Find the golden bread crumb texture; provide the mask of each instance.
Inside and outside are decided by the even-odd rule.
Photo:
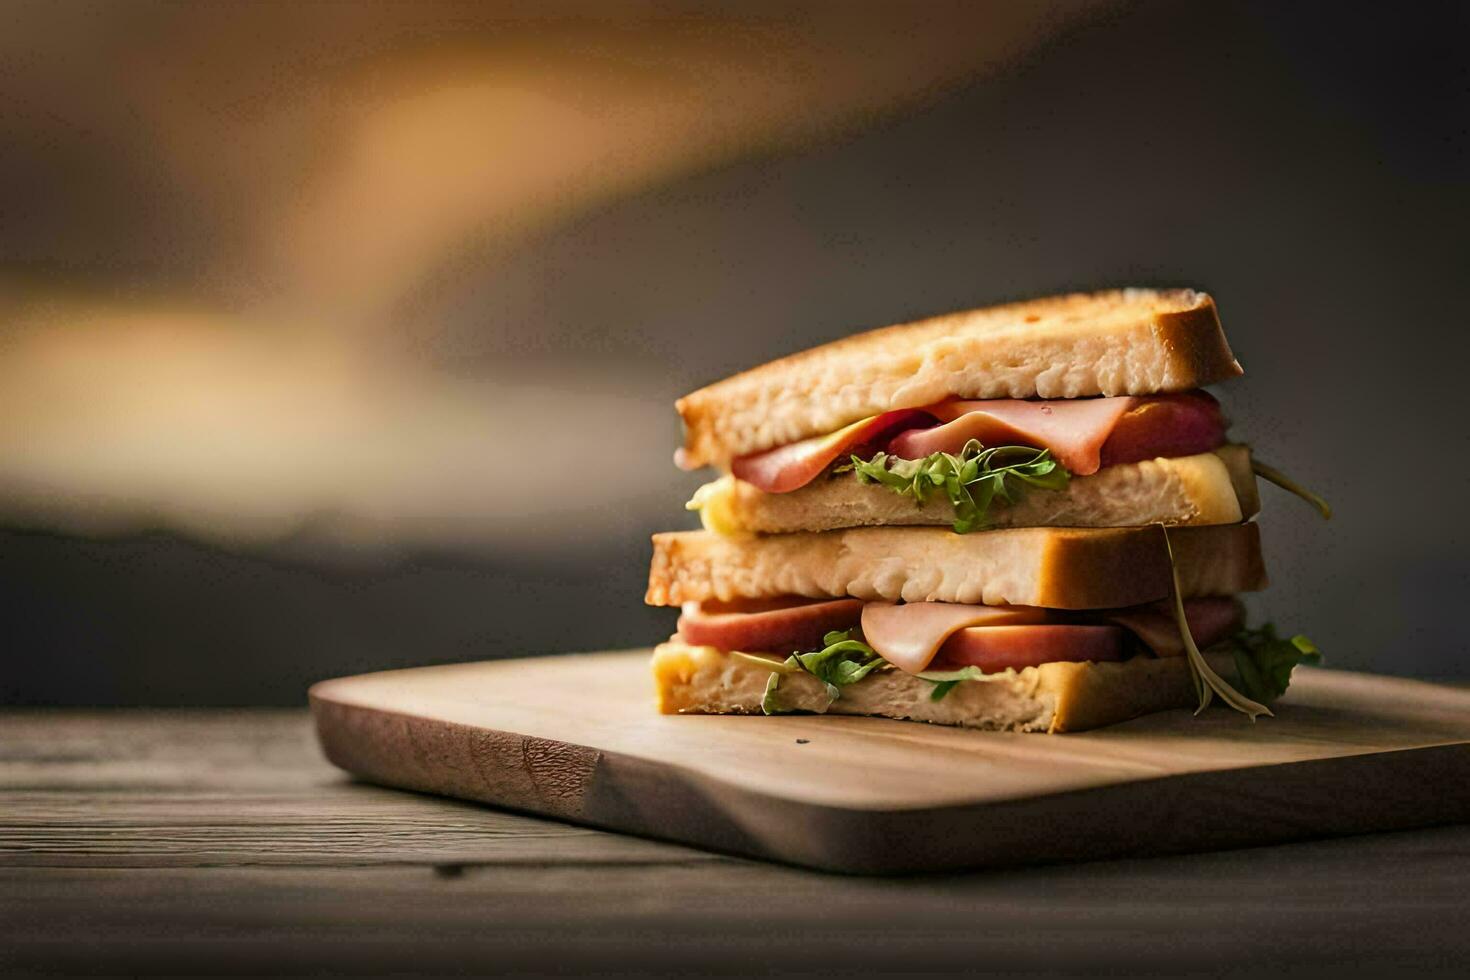
[[[706,531],[660,533],[653,536],[654,551],[646,600],[651,605],[677,605],[689,601],[790,596],[823,597],[851,596],[867,600],[938,601],[990,605],[1009,604],[1064,608],[1117,608],[1165,599],[1170,592],[1170,567],[1160,528],[1020,528],[959,535],[939,527],[877,527],[767,536],[727,537]],[[1265,588],[1266,579],[1257,525],[1244,523],[1172,529],[1170,534],[1184,597],[1236,594]]]
[[[1214,452],[1185,457],[1156,459],[1107,467],[1092,475],[1073,478],[1064,490],[1030,492],[1012,504],[996,504],[988,515],[992,528],[1054,526],[1087,527],[1133,526],[1159,522],[1171,525],[1206,525],[1235,523],[1254,515],[1258,504],[1248,447],[1230,444]],[[954,520],[954,508],[943,494],[935,493],[922,504],[880,485],[863,483],[850,473],[820,479],[789,493],[770,494],[727,474],[698,491],[702,519],[708,529],[729,534],[772,534],[869,526],[950,526]]]
[[[1124,289],[1054,297],[950,314],[865,332],[768,363],[694,392],[676,402],[685,426],[685,463],[690,466],[725,465],[730,458],[829,432],[866,417],[897,408],[920,407],[949,398],[1067,398],[1181,391],[1221,381],[1242,373],[1223,333],[1211,296],[1194,290]]]
[[[1053,663],[994,675],[990,680],[961,682],[939,701],[933,700],[934,684],[897,670],[878,671],[843,689],[838,699],[830,702],[821,683],[806,673],[784,674],[778,682],[776,697],[782,711],[875,716],[991,730],[1059,733],[1100,727],[1161,710],[1190,707],[1195,699],[1184,658],[1137,658],[1121,663]],[[759,714],[771,670],[710,647],[688,645],[674,641],[655,648],[652,665],[658,709],[665,714]],[[1231,672],[1228,658],[1210,657],[1220,671]]]

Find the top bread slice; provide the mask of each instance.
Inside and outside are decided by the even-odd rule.
[[[927,406],[948,398],[1073,398],[1182,391],[1222,381],[1243,373],[1226,340],[1210,295],[1192,290],[1126,289],[1061,296],[957,313],[865,332],[768,363],[691,393],[675,403],[685,425],[685,444],[678,460],[683,467],[726,466],[731,458],[833,431],[858,420],[893,409]]]

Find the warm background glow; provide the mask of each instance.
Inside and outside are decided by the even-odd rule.
[[[1241,434],[1332,500],[1340,516],[1329,528],[1274,492],[1262,521],[1275,585],[1255,610],[1314,636],[1339,665],[1437,676],[1464,672],[1465,632],[1449,611],[1469,578],[1458,518],[1467,481],[1460,366],[1470,353],[1455,287],[1463,275],[1463,216],[1470,211],[1464,5],[1424,4],[1415,15],[1272,3],[63,3],[0,0],[0,636],[8,646],[0,701],[295,703],[311,678],[390,665],[650,643],[671,628],[668,615],[640,607],[649,531],[690,524],[679,506],[699,479],[673,470],[675,396],[727,373],[855,329],[939,311],[1073,288],[1130,283],[1201,286],[1214,292],[1248,377],[1221,392]]]
[[[305,532],[351,545],[499,546],[535,553],[576,548],[585,535],[667,519],[661,508],[639,505],[671,449],[669,365],[652,358],[607,371],[594,342],[535,350],[540,324],[487,308],[466,311],[475,342],[497,337],[506,349],[466,373],[453,370],[455,338],[437,313],[471,282],[494,282],[496,263],[525,240],[608,200],[735,158],[795,147],[926,99],[1015,59],[1090,9],[1090,4],[733,4],[672,8],[658,3],[15,4],[0,48],[11,105],[3,141],[42,184],[40,201],[15,201],[8,225],[13,283],[0,362],[0,508],[13,522],[89,533],[156,526],[230,544],[268,543]],[[529,476],[533,456],[573,465],[597,491],[543,493]]]

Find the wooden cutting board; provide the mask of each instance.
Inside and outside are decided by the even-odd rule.
[[[309,694],[322,746],[332,763],[371,782],[457,797],[615,830],[831,870],[858,872],[901,872],[1200,850],[1470,820],[1470,691],[1388,677],[1302,668],[1274,718],[1254,722],[1222,709],[1167,712],[1093,732],[1056,736],[978,732],[878,719],[804,716],[754,717],[661,716],[653,712],[647,650],[460,664],[371,674],[319,682]]]

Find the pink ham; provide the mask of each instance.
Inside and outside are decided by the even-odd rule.
[[[889,452],[902,458],[921,459],[935,452],[958,453],[973,438],[987,446],[1018,445],[1045,448],[1074,475],[1091,475],[1101,467],[1163,456],[1189,455],[1214,449],[1223,443],[1225,427],[1217,402],[1203,391],[1186,394],[1037,401],[1018,400],[952,401],[933,406],[928,410],[943,423],[935,427],[902,432],[889,442]]]
[[[1019,445],[1046,448],[1074,475],[1090,475],[1103,466],[1207,452],[1223,444],[1227,427],[1217,402],[1204,391],[1179,394],[1042,401],[1006,399],[978,401],[948,401],[923,409],[898,410],[867,418],[835,432],[734,459],[731,466],[734,476],[768,493],[786,493],[807,485],[838,459],[863,446],[880,444],[888,438],[887,451],[902,458],[921,459],[935,452],[959,453],[971,438],[988,446]],[[937,418],[941,424],[928,427]]]
[[[786,493],[807,485],[836,460],[862,444],[876,442],[900,428],[933,421],[926,412],[916,409],[901,409],[866,418],[828,435],[815,437],[765,451],[735,458],[730,465],[734,476],[768,493]]]
[[[889,452],[907,459],[922,459],[937,451],[958,454],[969,440],[976,439],[986,446],[1022,445],[1050,449],[1053,456],[1075,475],[1086,475],[1098,471],[1102,447],[1116,422],[1136,403],[1133,397],[1118,397],[1044,401],[1011,400],[955,401],[935,406],[932,410],[943,424],[927,429],[904,432],[890,441]]]
[[[685,603],[678,624],[678,637],[686,643],[731,651],[787,653],[822,649],[825,634],[862,625],[862,638],[879,654],[899,668],[912,673],[972,665],[988,672],[1058,661],[1096,661],[1121,659],[1123,630],[1131,632],[1159,657],[1181,656],[1184,648],[1168,603],[1085,613],[1065,613],[1033,607],[968,605],[936,602],[896,604],[847,598],[830,600],[789,597],[776,599]],[[1204,649],[1231,635],[1244,620],[1239,601],[1228,597],[1186,599],[1185,610],[1195,644]],[[1094,621],[1078,624],[1079,615]]]
[[[902,670],[915,674],[926,669],[939,649],[953,633],[969,627],[1044,623],[1046,611],[1035,607],[966,605],[935,602],[917,602],[898,605],[884,602],[870,602],[863,608],[861,616],[863,639],[882,657]]]
[[[1136,405],[1118,419],[1101,450],[1101,466],[1105,467],[1161,457],[1177,457],[1212,451],[1223,444],[1228,425],[1218,402],[1205,391],[1196,391],[1136,399]]]
[[[1082,662],[1119,661],[1124,657],[1124,631],[1115,625],[1066,625],[1046,624],[1017,626],[986,626],[958,630],[944,643],[931,665],[934,670],[949,670],[972,665],[990,673],[1063,661]]]
[[[1132,632],[1159,657],[1183,656],[1184,648],[1170,603],[1165,602],[1105,612],[1101,617]],[[1243,609],[1236,599],[1229,597],[1205,597],[1184,600],[1185,614],[1194,643],[1202,650],[1228,637],[1240,627],[1244,620]]]
[[[1032,607],[967,605],[933,602],[899,604],[872,602],[863,607],[861,621],[864,640],[887,661],[912,674],[928,669],[935,660],[949,662],[950,642],[956,642],[960,650],[982,651],[974,655],[998,664],[1006,659],[1005,645],[1014,646],[1013,660],[1024,665],[1061,660],[1121,659],[1122,628],[1133,633],[1160,657],[1182,655],[1183,644],[1167,603],[1082,614],[1094,622],[1077,624],[1078,613],[1064,613]],[[1203,648],[1222,640],[1238,628],[1244,616],[1236,599],[1216,597],[1185,600],[1185,611],[1196,644]],[[1067,647],[1068,636],[1078,645],[1074,648]],[[951,639],[964,633],[964,641]]]
[[[734,604],[689,602],[683,605],[678,623],[678,636],[690,645],[711,646],[727,651],[788,653],[821,649],[826,632],[854,628],[860,620],[863,603],[857,599],[819,600],[789,598],[780,600],[750,601]]]

